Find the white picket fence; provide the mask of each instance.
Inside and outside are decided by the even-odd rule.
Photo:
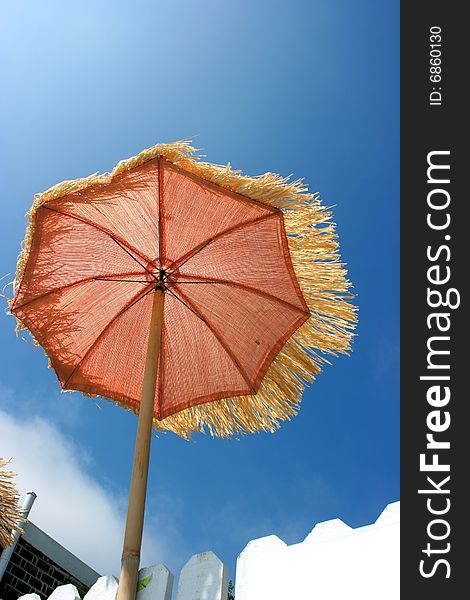
[[[197,554],[191,557],[181,571],[175,600],[227,600],[228,576],[228,569],[214,553],[210,551]],[[162,564],[144,568],[139,570],[137,600],[171,600],[173,587],[173,574]],[[112,576],[103,576],[98,579],[85,596],[81,599],[76,587],[71,584],[64,585],[57,587],[47,600],[115,600],[119,580]],[[21,596],[18,600],[45,600],[36,593]]]
[[[235,600],[345,600],[399,600],[399,501],[387,506],[373,524],[357,528],[351,528],[339,519],[318,523],[302,542],[290,546],[274,535],[250,541],[237,559]],[[193,555],[181,570],[176,593],[176,600],[227,600],[228,576],[227,567],[212,551]],[[173,575],[163,564],[139,570],[139,589],[136,600],[171,600],[173,588]],[[48,600],[115,600],[118,582],[115,577],[101,577],[82,599],[73,585],[60,586],[49,596]],[[35,594],[22,595],[19,600],[46,600]]]

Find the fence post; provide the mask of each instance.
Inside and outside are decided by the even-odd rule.
[[[138,590],[136,600],[171,600],[173,583],[173,576],[169,569],[162,564],[151,566],[140,569],[138,575]]]
[[[189,560],[183,568],[180,574],[177,593],[176,600],[200,600],[202,597],[205,600],[227,600],[228,580],[228,567],[211,551],[195,554]]]

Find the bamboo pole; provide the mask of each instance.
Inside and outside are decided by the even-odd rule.
[[[152,428],[157,375],[157,369],[161,346],[161,336],[163,315],[164,295],[163,291],[157,289],[154,294],[145,368],[137,430],[129,497],[121,564],[119,584],[116,600],[135,600],[139,565],[143,526]]]

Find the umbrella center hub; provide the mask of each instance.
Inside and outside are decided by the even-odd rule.
[[[156,279],[156,284],[155,289],[157,290],[161,290],[161,291],[165,290],[165,282],[167,279],[167,274],[166,270],[162,268],[163,269],[159,269],[157,278]]]

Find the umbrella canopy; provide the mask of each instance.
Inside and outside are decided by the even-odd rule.
[[[14,474],[10,471],[3,469],[10,462],[0,458],[0,545],[4,548],[10,546],[13,541],[13,530],[23,534],[23,530],[17,525],[23,518],[22,512],[19,503],[19,492],[13,480]]]
[[[226,436],[241,431],[272,430],[297,411],[304,384],[312,380],[325,360],[320,354],[348,351],[355,319],[344,268],[339,259],[337,242],[330,216],[317,197],[307,193],[301,181],[292,182],[269,173],[257,178],[249,178],[229,168],[196,161],[193,149],[186,141],[152,147],[134,158],[119,163],[111,174],[64,182],[37,196],[29,214],[30,223],[18,268],[16,292],[10,308],[22,328],[27,328],[46,352],[63,388],[106,397],[138,413],[142,389],[154,290],[164,291],[165,299],[154,403],[154,425],[186,437],[194,430],[202,430],[206,425],[214,435]]]
[[[37,196],[29,214],[30,222],[19,263],[11,312],[44,348],[63,388],[106,397],[139,414],[117,600],[135,599],[142,533],[152,424],[187,438],[192,431],[208,428],[214,436],[273,429],[296,412],[305,383],[309,383],[320,370],[325,354],[348,351],[355,320],[344,267],[339,260],[337,240],[329,215],[316,196],[307,193],[303,185],[269,173],[252,179],[230,169],[195,160],[195,150],[186,142],[155,146],[116,166],[111,174],[64,182]]]

